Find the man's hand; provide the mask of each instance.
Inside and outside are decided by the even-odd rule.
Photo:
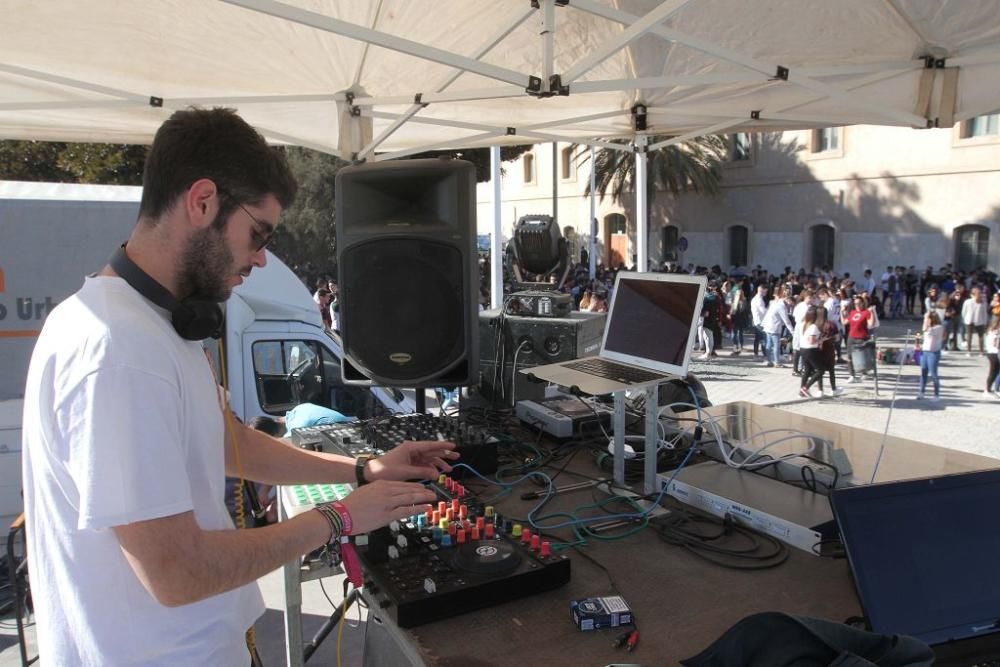
[[[367,481],[383,480],[436,479],[441,472],[451,472],[451,467],[447,461],[459,459],[459,454],[455,451],[455,444],[447,441],[405,441],[382,456],[371,460],[366,464],[364,472]]]
[[[350,513],[353,523],[352,534],[366,533],[387,525],[390,521],[403,519],[413,514],[422,513],[430,508],[430,502],[436,499],[435,493],[421,484],[395,481],[380,480],[355,489],[341,501]]]

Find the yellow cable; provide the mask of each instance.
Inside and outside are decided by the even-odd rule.
[[[341,651],[341,643],[346,614],[347,603],[350,596],[346,594],[341,609],[341,616],[338,623],[338,628],[336,644],[337,663],[337,667],[341,667],[342,658]]]

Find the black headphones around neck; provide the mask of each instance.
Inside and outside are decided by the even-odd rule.
[[[114,252],[108,263],[130,286],[147,299],[170,312],[172,325],[178,334],[186,340],[199,341],[208,338],[220,338],[222,333],[223,315],[222,307],[217,302],[191,299],[179,301],[165,288],[146,273],[128,257],[124,244]]]

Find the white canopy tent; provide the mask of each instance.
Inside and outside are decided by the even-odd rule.
[[[1000,109],[1000,0],[438,0],[86,0],[3,0],[0,27],[0,138],[147,143],[171,111],[191,105],[233,106],[272,142],[300,145],[352,159],[389,159],[438,148],[564,141],[636,151],[642,164],[644,152],[707,133],[859,124],[940,127]],[[640,266],[645,266],[646,220],[637,220]],[[630,146],[606,143],[607,138],[632,139]]]

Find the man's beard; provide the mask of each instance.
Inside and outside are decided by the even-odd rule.
[[[232,288],[229,284],[229,278],[235,274],[234,267],[235,260],[223,236],[223,230],[212,225],[192,234],[182,254],[179,281],[179,295],[181,299],[188,299],[221,302],[227,300],[231,294]]]

